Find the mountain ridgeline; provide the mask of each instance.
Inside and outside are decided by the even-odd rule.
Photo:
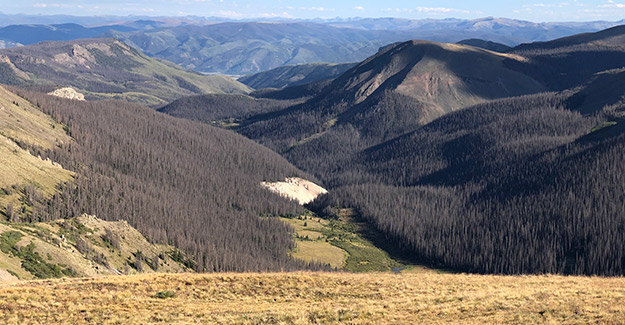
[[[111,30],[122,32],[130,32],[138,30],[129,26],[115,25],[96,27],[85,27],[75,23],[66,23],[64,24],[40,25],[12,25],[0,28],[0,39],[23,45],[29,45],[46,41],[69,41],[79,39],[95,38]]]
[[[421,41],[410,41],[385,47],[380,52],[349,70],[326,86],[324,90],[305,103],[267,115],[254,117],[242,123],[236,130],[290,157],[311,150],[315,152],[320,150],[338,164],[353,152],[403,134],[431,121],[442,115],[466,106],[494,99],[545,91],[545,87],[531,77],[507,67],[507,61],[523,60],[521,57],[493,52],[469,46]],[[298,160],[301,168],[315,168],[316,162],[310,160],[310,165]]]
[[[277,105],[227,126],[279,152],[296,166],[322,180],[330,191],[309,205],[310,209],[330,217],[339,215],[335,207],[354,208],[364,220],[372,224],[403,251],[424,263],[468,272],[513,274],[524,273],[547,273],[625,275],[624,220],[622,210],[625,200],[623,156],[625,143],[625,90],[622,86],[625,30],[620,26],[599,33],[579,35],[544,43],[524,44],[502,54],[466,45],[414,41],[392,44],[333,80],[322,83],[254,93],[256,97],[270,96],[274,100],[299,98],[299,102],[287,107]]]
[[[318,62],[339,63],[360,61],[373,53],[380,47],[392,42],[411,38],[408,33],[399,31],[364,31],[334,27],[311,23],[297,23],[245,22],[243,23],[226,23],[203,26],[184,26],[131,33],[111,32],[111,36],[118,38],[152,56],[173,61],[186,68],[202,72],[221,73],[232,75],[246,75],[288,65]]]
[[[243,83],[254,89],[275,88],[284,88],[307,84],[330,79],[334,79],[342,74],[356,65],[356,63],[330,64],[331,63],[310,63],[306,64],[284,66],[250,75],[239,78],[238,81]]]
[[[246,93],[250,91],[248,87],[228,77],[222,76],[206,76],[185,70],[169,62],[151,58],[117,40],[111,39],[86,39],[63,42],[47,42],[26,46],[0,50],[0,82],[12,85],[44,85],[50,87],[57,85],[72,86],[86,94],[88,99],[119,99],[151,105],[161,105],[184,96],[208,93]]]

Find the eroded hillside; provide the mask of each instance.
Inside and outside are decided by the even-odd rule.
[[[84,215],[76,218],[55,220],[51,222],[27,223],[0,223],[0,267],[4,272],[0,277],[0,281],[5,281],[82,276],[89,277],[108,274],[115,275],[154,272],[178,272],[189,271],[194,263],[174,247],[149,243],[139,232],[124,221],[104,221],[93,216]]]

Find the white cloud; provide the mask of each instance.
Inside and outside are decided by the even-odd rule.
[[[36,3],[32,5],[34,6],[32,7],[39,8],[76,8],[79,6],[70,4],[49,3]]]
[[[297,9],[309,11],[321,11],[319,12],[328,11],[334,11],[334,9],[330,9],[323,7],[301,7]]]
[[[522,6],[528,8],[529,7],[548,8],[562,8],[570,6],[570,3],[563,2],[564,3],[551,4],[541,3],[526,5]]]
[[[416,13],[431,15],[458,14],[483,14],[479,11],[473,11],[453,8],[439,7],[418,7],[414,8],[390,8],[382,9],[383,12],[407,13],[411,14]]]
[[[209,14],[212,16],[235,19],[254,18],[292,18],[294,17],[287,12],[277,13],[269,12],[271,13],[246,14],[231,10],[221,10],[217,11],[214,11]]]
[[[416,11],[419,12],[432,13],[430,12],[437,13],[443,13],[456,12],[460,12],[460,10],[455,9],[451,8],[433,7],[415,7]]]
[[[244,15],[238,12],[230,10],[218,10],[220,11],[212,12],[211,11],[211,15],[216,16],[228,18],[242,18],[245,16]]]
[[[281,12],[283,13],[262,13],[257,17],[266,18],[293,18],[293,16],[286,12]]]
[[[612,0],[608,0],[607,3],[608,4],[598,5],[599,8],[625,8],[625,4],[621,3],[618,3]]]
[[[360,11],[364,10],[364,7],[362,6],[358,6],[351,8],[355,10],[360,10]]]
[[[477,14],[482,12],[475,11],[465,10],[453,8],[437,7],[416,7],[415,10],[419,13],[425,13],[431,15],[436,15],[453,13],[462,14]]]

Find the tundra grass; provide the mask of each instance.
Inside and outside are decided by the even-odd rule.
[[[249,324],[267,323],[300,324],[314,323],[325,324],[347,323],[352,324],[411,324],[434,323],[473,324],[517,323],[534,324],[579,324],[596,323],[621,324],[625,322],[625,278],[544,276],[493,276],[454,274],[324,273],[254,273],[240,274],[222,273],[218,274],[159,274],[77,279],[61,279],[21,282],[0,285],[0,323],[12,324],[25,323],[120,323],[226,323]]]

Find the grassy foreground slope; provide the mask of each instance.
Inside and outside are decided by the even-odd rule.
[[[613,278],[544,276],[486,276],[455,274],[404,274],[376,273],[362,274],[320,273],[255,273],[245,274],[218,273],[214,274],[160,274],[84,279],[68,279],[24,282],[0,285],[0,323],[67,323],[71,322],[114,323],[147,323],[151,322],[180,323],[241,323],[245,324],[268,323],[394,323],[516,323],[625,323],[625,278]]]
[[[58,183],[67,182],[71,178],[72,173],[51,160],[44,160],[33,155],[22,147],[26,145],[45,149],[52,149],[71,140],[64,130],[64,126],[58,123],[27,101],[0,86],[0,210],[4,211],[9,203],[15,211],[24,207],[23,200],[25,193],[25,187],[31,187],[49,196],[53,194]]]

